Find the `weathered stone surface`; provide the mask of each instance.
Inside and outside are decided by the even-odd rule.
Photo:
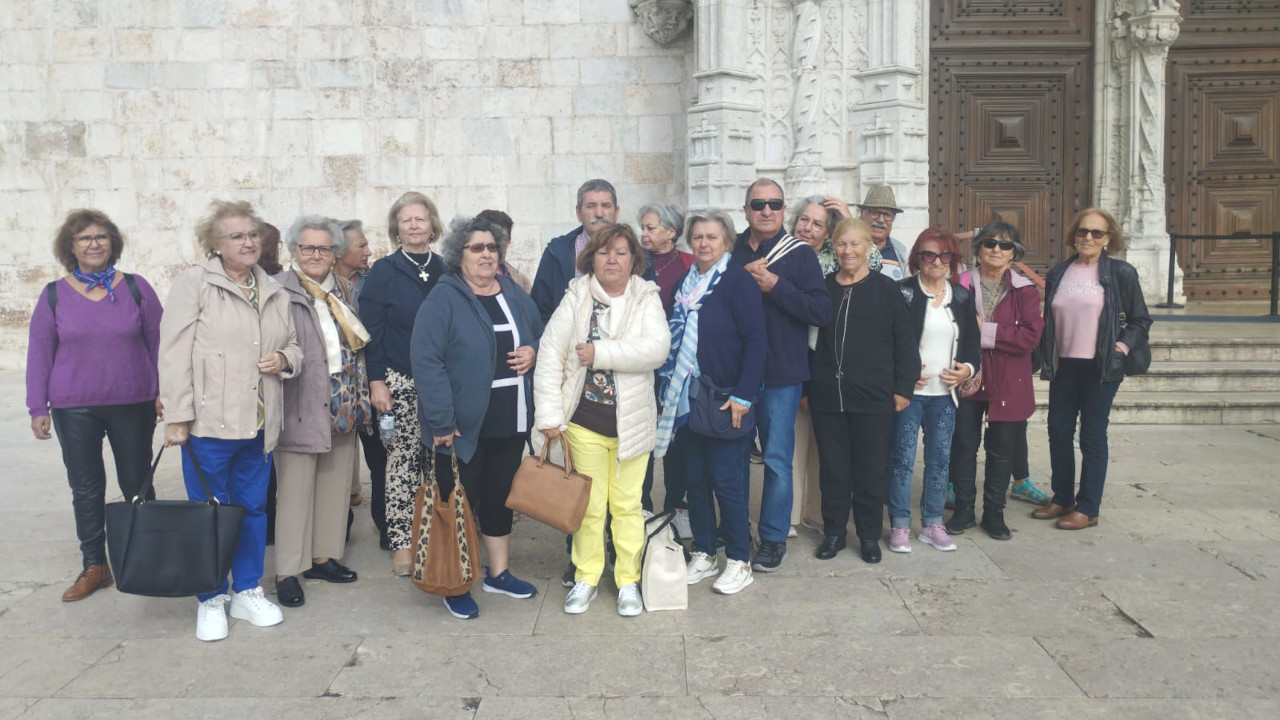
[[[47,637],[0,638],[0,698],[36,698],[52,696],[109,652],[118,647],[120,641],[115,639],[63,638],[52,644]]]
[[[983,581],[955,580],[947,582],[894,580],[893,584],[926,635],[966,636],[979,635],[1052,637],[1082,635],[1093,637],[1131,637],[1139,634],[1138,629],[1118,612],[1114,603],[1097,583],[1059,582],[1036,580]]]
[[[1280,638],[1280,616],[1276,612],[1276,598],[1280,598],[1280,582],[1272,579],[1251,580],[1242,577],[1240,581],[1216,584],[1188,583],[1155,584],[1120,580],[1102,581],[1097,584],[1110,600],[1146,631],[1157,638]]]
[[[180,717],[196,720],[231,717],[270,717],[282,720],[343,720],[354,717],[427,717],[445,720],[463,720],[475,717],[474,699],[464,698],[348,698],[327,696],[315,698],[197,698],[91,699],[46,698],[38,702],[24,717],[36,720],[167,720]]]
[[[1219,718],[1238,718],[1242,720],[1260,720],[1274,718],[1280,711],[1280,701],[1247,699],[1208,700],[1202,699],[1104,699],[1060,698],[1052,699],[1026,698],[970,698],[942,700],[931,698],[903,698],[886,703],[888,720],[949,720],[961,717],[982,717],[990,720],[1063,719],[1087,718],[1094,720],[1211,720]]]
[[[1274,670],[1280,660],[1280,649],[1273,638],[1193,639],[1146,639],[1047,638],[1038,641],[1088,697],[1133,698],[1280,698],[1280,678]]]

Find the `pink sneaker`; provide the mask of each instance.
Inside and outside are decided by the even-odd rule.
[[[888,543],[890,551],[901,553],[911,553],[910,536],[910,528],[891,528],[890,538]]]
[[[947,532],[943,525],[931,525],[923,528],[918,536],[921,541],[926,543],[941,551],[953,551],[958,548]]]

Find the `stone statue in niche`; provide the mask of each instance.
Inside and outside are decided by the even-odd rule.
[[[819,4],[816,0],[792,0],[795,13],[791,59],[794,82],[794,98],[791,106],[793,137],[792,156],[786,172],[787,182],[793,193],[816,191],[822,180],[821,153],[819,138],[821,103],[821,79],[820,75],[822,32],[822,19]]]
[[[661,45],[669,44],[683,33],[692,18],[694,10],[692,0],[629,0],[630,5],[646,35]]]

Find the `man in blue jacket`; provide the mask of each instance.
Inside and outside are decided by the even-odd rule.
[[[576,211],[580,226],[566,234],[552,239],[545,249],[540,260],[530,294],[538,307],[544,323],[548,321],[563,297],[569,281],[580,275],[575,269],[575,259],[586,246],[591,232],[606,224],[616,223],[619,211],[616,192],[611,183],[602,179],[590,179],[578,189]]]
[[[752,566],[757,572],[777,571],[785,555],[793,499],[792,468],[795,440],[794,425],[804,382],[809,379],[808,336],[809,326],[826,326],[834,314],[816,255],[805,242],[795,239],[783,229],[785,200],[782,188],[772,179],[760,178],[749,186],[744,207],[748,228],[738,238],[731,257],[753,275],[764,297],[766,335],[768,342],[763,385],[757,399],[757,413],[765,470],[758,529],[760,544]]]

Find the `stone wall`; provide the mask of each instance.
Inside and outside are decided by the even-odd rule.
[[[572,227],[576,187],[588,177],[608,177],[618,186],[623,219],[633,222],[636,208],[651,200],[685,201],[685,112],[692,43],[687,33],[666,48],[648,38],[625,0],[3,0],[0,9],[0,365],[15,367],[25,360],[26,324],[42,284],[62,274],[50,251],[52,237],[68,209],[90,205],[108,212],[129,238],[121,268],[144,273],[165,294],[170,278],[195,257],[192,228],[212,197],[246,199],[257,205],[265,219],[283,228],[302,212],[364,219],[378,255],[386,251],[386,210],[396,196],[412,188],[434,198],[445,219],[491,207],[504,209],[517,221],[511,260],[531,275],[544,242]]]

